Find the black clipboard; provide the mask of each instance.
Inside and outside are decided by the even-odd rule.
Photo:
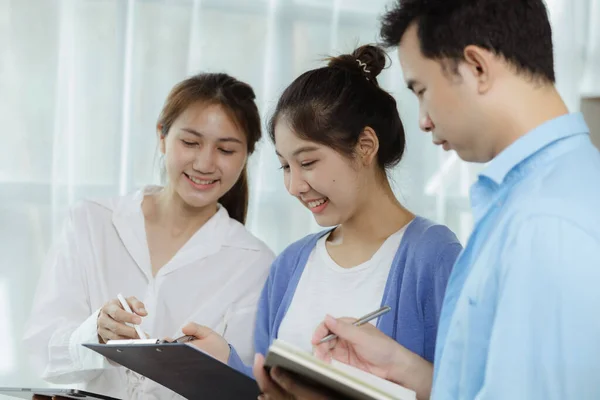
[[[31,400],[33,395],[40,395],[50,397],[58,396],[71,399],[88,400],[120,400],[115,398],[102,395],[85,391],[74,389],[48,388],[6,388],[0,387],[0,395]]]
[[[84,344],[84,346],[125,367],[150,379],[170,389],[188,399],[210,399],[214,400],[249,399],[256,399],[261,392],[253,379],[221,362],[213,357],[190,345],[181,343],[165,343],[163,344]]]

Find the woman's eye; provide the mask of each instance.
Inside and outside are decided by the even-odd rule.
[[[307,162],[301,163],[301,166],[305,168],[308,167],[309,167],[315,164],[317,162],[315,161],[309,161],[311,162]]]
[[[195,142],[191,142],[184,140],[182,140],[182,143],[185,145],[189,147],[193,147],[194,146],[198,144]]]
[[[230,155],[234,153],[234,151],[232,150],[223,149],[219,149],[223,154]]]
[[[288,166],[290,165],[282,165],[279,169],[286,171],[288,171],[290,167]]]

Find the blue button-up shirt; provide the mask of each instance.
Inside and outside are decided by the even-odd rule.
[[[490,162],[470,191],[475,223],[474,230],[450,277],[440,320],[436,350],[433,399],[563,400],[600,399],[600,153],[591,143],[587,126],[581,114],[569,114],[549,121],[520,138]]]

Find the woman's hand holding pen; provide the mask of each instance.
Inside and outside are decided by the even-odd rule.
[[[106,303],[102,308],[99,314],[97,322],[97,331],[100,343],[105,343],[109,340],[128,339],[138,339],[138,334],[134,328],[125,324],[128,323],[138,325],[141,323],[141,317],[148,315],[143,303],[133,296],[126,299],[133,313],[125,311],[118,298],[112,300]]]
[[[182,330],[183,334],[193,336],[197,339],[187,342],[209,354],[223,363],[227,363],[229,358],[230,352],[229,343],[220,335],[211,329],[207,327],[194,323],[188,323]]]

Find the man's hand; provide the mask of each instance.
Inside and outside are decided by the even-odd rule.
[[[312,342],[315,347],[315,355],[319,358],[328,362],[333,359],[363,370],[384,379],[393,380],[393,371],[397,369],[399,361],[402,361],[402,356],[411,353],[371,324],[366,324],[359,327],[352,325],[354,319],[346,318],[334,319],[333,317],[327,316],[324,322],[319,325],[314,333]],[[337,338],[319,345],[319,341],[330,333],[338,334]]]
[[[428,399],[431,391],[433,376],[433,365],[429,362],[401,345],[370,324],[366,324],[358,327],[351,324],[356,320],[345,318],[335,319],[328,315],[324,322],[318,326],[313,336],[312,343],[315,348],[315,355],[319,358],[328,362],[333,359],[358,368],[387,380],[394,382],[415,391],[418,399]],[[326,343],[319,344],[320,340],[330,333],[334,333],[339,337]]]

